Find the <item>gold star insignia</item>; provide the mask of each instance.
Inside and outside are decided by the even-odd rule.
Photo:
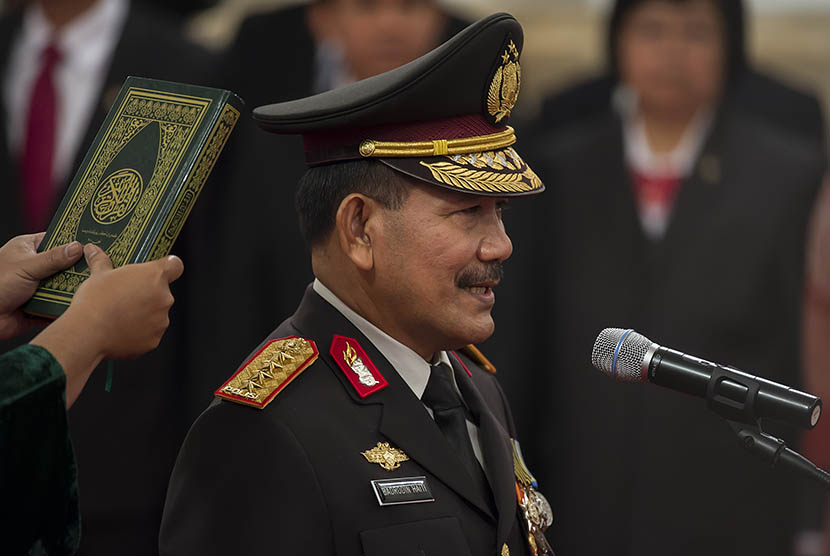
[[[280,350],[275,354],[274,359],[280,364],[284,364],[288,361],[295,358],[283,350]]]
[[[276,369],[280,369],[284,367],[274,359],[267,359],[263,361],[265,366],[261,370],[266,370],[270,372]]]
[[[243,380],[243,389],[246,389],[251,392],[256,388],[262,388],[262,385],[255,381],[254,377],[250,377]]]
[[[272,379],[274,378],[271,373],[271,369],[267,366],[257,370],[252,371],[251,379],[256,381],[263,382],[267,379]]]

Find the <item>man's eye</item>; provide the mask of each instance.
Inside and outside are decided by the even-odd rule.
[[[473,214],[477,213],[480,209],[480,205],[476,205],[474,206],[468,207],[459,211],[460,213],[465,214]]]

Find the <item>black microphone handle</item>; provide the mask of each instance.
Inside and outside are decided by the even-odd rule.
[[[821,400],[812,395],[763,378],[751,375],[734,368],[720,365],[654,344],[643,364],[648,364],[648,380],[658,385],[704,398],[711,409],[727,419],[753,424],[764,417],[808,429],[812,429],[818,421],[821,409]]]

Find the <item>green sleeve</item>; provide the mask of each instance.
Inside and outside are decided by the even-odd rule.
[[[65,376],[60,365],[48,351],[38,346],[24,345],[0,356],[0,501],[0,517],[6,530],[15,532],[3,540],[4,550],[10,549],[10,554],[46,554],[71,555],[77,550],[80,536],[80,524],[76,464],[69,435],[65,402]]]

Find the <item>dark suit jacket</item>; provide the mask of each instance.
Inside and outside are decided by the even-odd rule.
[[[78,463],[83,534],[80,552],[86,555],[104,554],[145,555],[154,553],[166,485],[178,447],[197,412],[189,413],[187,407],[204,407],[212,391],[205,388],[203,395],[192,403],[170,384],[179,384],[195,398],[199,390],[190,388],[188,332],[185,318],[191,306],[189,295],[199,274],[199,256],[193,254],[193,243],[204,228],[202,209],[212,194],[213,179],[207,184],[174,250],[185,262],[189,272],[172,287],[177,302],[171,313],[171,326],[158,349],[137,360],[116,363],[112,392],[105,392],[106,369],[103,365],[92,375],[83,394],[70,411],[70,429]],[[180,31],[162,15],[149,11],[139,3],[133,2],[122,33],[116,47],[92,116],[75,157],[75,170],[80,163],[126,77],[131,75],[202,84],[213,56],[182,38]],[[12,160],[7,148],[0,150],[0,244],[22,232],[22,224],[18,219],[16,161]],[[10,46],[22,19],[20,11],[0,17],[0,75],[4,75]],[[5,147],[6,130],[3,124],[0,145]],[[71,176],[54,200],[57,205]]]
[[[512,555],[528,554],[526,535],[518,519],[511,443],[512,429],[509,409],[495,378],[461,355],[470,375],[453,359],[455,376],[467,404],[480,421],[480,440],[498,512],[495,516],[424,406],[375,347],[338,311],[309,287],[296,313],[275,330],[268,339],[298,336],[315,341],[320,357],[262,410],[222,400],[214,403],[197,419],[183,445],[170,482],[160,538],[160,554],[221,554],[408,555],[500,555],[506,542]],[[334,333],[356,339],[390,385],[361,399],[328,352]],[[370,486],[370,480],[425,475],[434,496],[435,502],[380,507]],[[360,453],[386,440],[412,458],[392,472],[365,460]]]
[[[551,530],[552,543],[561,554],[757,556],[789,554],[796,513],[795,497],[800,480],[769,468],[742,451],[724,420],[708,412],[702,400],[646,385],[615,383],[591,367],[590,356],[595,336],[605,327],[633,328],[661,344],[798,387],[800,380],[798,331],[806,220],[825,165],[815,148],[737,107],[725,106],[719,114],[692,176],[682,184],[665,238],[653,243],[641,232],[632,185],[623,160],[622,126],[610,108],[541,137],[526,157],[549,189],[541,198],[515,210],[505,223],[515,247],[495,310],[497,329],[488,352],[497,366],[509,360],[519,370],[504,375],[502,383],[516,410],[518,430],[525,440],[525,452],[550,497],[557,516]],[[769,426],[773,433],[792,432]]]

